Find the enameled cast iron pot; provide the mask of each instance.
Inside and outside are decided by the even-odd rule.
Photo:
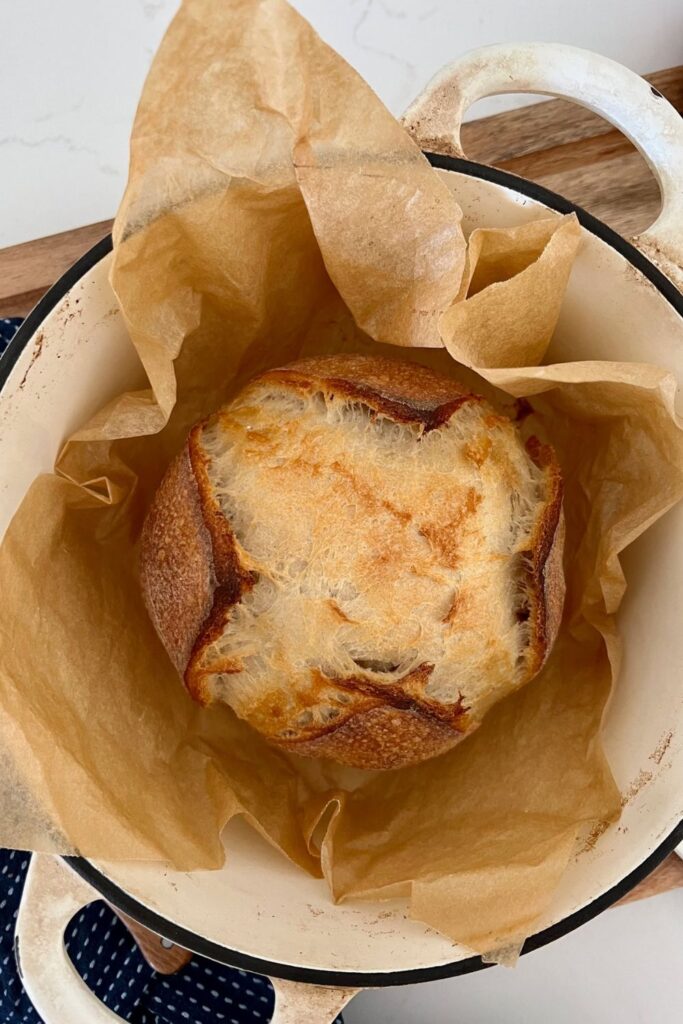
[[[547,361],[597,359],[653,362],[683,377],[683,158],[683,125],[677,113],[649,84],[619,65],[590,53],[555,44],[492,46],[467,55],[439,75],[407,113],[405,121],[425,149],[456,155],[428,155],[433,165],[455,178],[466,227],[515,225],[540,216],[576,210],[583,229],[583,240]],[[306,876],[239,821],[229,826],[230,869],[186,874],[151,864],[33,858],[17,926],[18,949],[25,987],[46,1024],[110,1024],[120,1019],[96,1000],[76,975],[63,948],[63,931],[71,916],[97,893],[163,937],[217,961],[271,976],[277,991],[276,1020],[282,1024],[331,1021],[357,989],[438,979],[480,969],[481,960],[405,916],[404,903],[332,905],[324,883]],[[683,840],[683,706],[680,695],[683,670],[683,507],[679,505],[627,550],[623,562],[629,586],[619,618],[626,646],[623,669],[605,719],[604,737],[608,758],[623,791],[639,777],[652,779],[626,804],[621,822],[571,865],[537,934],[526,942],[525,952],[554,940],[601,912],[635,885]],[[112,240],[107,237],[76,263],[39,302],[15,337],[0,365],[0,459],[4,477],[0,505],[1,534],[36,474],[51,470],[63,439],[112,396],[131,386],[138,366],[108,282]],[[630,137],[651,165],[662,192],[662,214],[648,231],[631,243],[566,200],[526,180],[467,160],[458,145],[462,113],[478,98],[502,92],[532,92],[567,97],[601,114]],[[651,757],[668,736],[667,756],[658,767]],[[41,357],[26,375],[37,345],[42,345]],[[80,315],[68,315],[78,298]]]

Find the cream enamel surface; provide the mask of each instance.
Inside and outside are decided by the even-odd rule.
[[[644,772],[648,781],[628,800],[618,827],[608,830],[592,850],[581,855],[568,871],[548,913],[547,923],[558,921],[615,885],[653,852],[680,819],[682,811],[683,736],[680,685],[682,656],[680,580],[683,576],[683,508],[674,509],[628,551],[624,560],[629,587],[620,619],[625,638],[624,667],[605,718],[605,743],[618,783],[625,792]],[[466,954],[423,929],[422,939],[397,903],[392,913],[393,928],[374,926],[363,931],[358,922],[377,920],[377,907],[332,906],[325,889],[264,846],[268,875],[249,871],[256,839],[246,830],[230,852],[231,868],[202,883],[202,876],[174,873],[139,864],[98,865],[118,884],[157,912],[227,946],[270,960],[283,959],[306,966],[335,966],[340,970],[395,970],[409,958],[412,966],[443,963]],[[110,396],[139,382],[139,371],[106,281],[109,258],[105,259],[55,308],[43,325],[41,352],[19,388],[38,346],[37,339],[24,350],[0,396],[0,461],[17,469],[3,478],[0,525],[4,527],[35,473],[50,468],[65,435]],[[683,376],[683,323],[653,286],[603,242],[586,233],[570,282],[550,357],[559,360],[582,357],[649,359]],[[466,225],[518,223],[545,211],[533,202],[505,188],[455,174],[453,182],[463,205]],[[658,764],[652,758],[670,733],[666,757]],[[80,298],[81,315],[70,318],[73,297]],[[283,928],[273,924],[272,906],[278,906]],[[16,451],[25,453],[18,467]],[[42,398],[49,387],[50,404]]]

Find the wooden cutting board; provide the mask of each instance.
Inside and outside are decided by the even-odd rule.
[[[628,238],[651,224],[659,211],[659,194],[656,182],[642,157],[623,135],[593,113],[563,100],[552,100],[465,124],[461,134],[464,151],[470,159],[500,167],[538,182],[579,204]],[[0,317],[25,315],[45,291],[78,257],[111,230],[110,220],[0,250]],[[158,938],[126,918],[126,922],[153,966],[167,974],[186,963],[190,955],[183,950],[162,946]],[[673,854],[621,902],[628,902],[683,885],[683,861]],[[683,114],[683,65],[644,76]]]

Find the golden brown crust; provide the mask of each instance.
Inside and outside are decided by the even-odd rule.
[[[326,757],[351,766],[366,769],[388,769],[407,766],[444,753],[460,741],[465,734],[454,731],[452,727],[415,710],[384,705],[361,711],[347,719],[343,724],[313,739],[288,742],[279,740],[278,746],[292,753],[312,757]]]
[[[172,462],[155,496],[142,530],[140,553],[140,573],[142,592],[152,621],[172,661],[179,672],[184,673],[197,637],[211,609],[214,589],[214,559],[210,535],[205,522],[197,485],[187,446]]]
[[[398,422],[421,424],[426,431],[435,429],[446,422],[463,403],[481,400],[464,389],[457,382],[437,374],[423,366],[376,357],[350,356],[311,357],[266,373],[260,380],[285,382],[291,386],[309,392],[318,390],[356,399],[374,411]]]
[[[438,721],[461,733],[466,730],[466,710],[461,699],[453,703],[444,703],[429,699],[424,692],[434,666],[425,663],[391,683],[384,682],[378,683],[370,679],[357,676],[325,680],[355,696],[363,696],[402,710],[409,710],[425,719]]]

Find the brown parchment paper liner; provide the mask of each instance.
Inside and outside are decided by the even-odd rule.
[[[130,180],[116,223],[112,282],[150,386],[115,398],[67,443],[54,474],[40,477],[30,489],[0,548],[0,749],[0,844],[113,859],[164,859],[181,869],[216,868],[224,862],[219,832],[233,814],[245,814],[264,835],[304,869],[327,877],[334,897],[409,895],[413,915],[478,951],[508,948],[532,931],[584,829],[617,816],[619,799],[599,741],[601,717],[618,662],[618,641],[613,618],[624,589],[618,553],[683,494],[683,438],[673,410],[674,380],[653,367],[599,362],[537,367],[552,332],[580,233],[575,219],[554,217],[506,231],[478,230],[465,250],[456,198],[365,84],[282,0],[187,0],[165,37],[147,80],[132,135]],[[148,620],[138,591],[136,542],[150,496],[193,421],[213,410],[257,371],[303,354],[346,350],[416,359],[468,380],[519,416],[522,430],[549,438],[557,449],[566,480],[568,597],[565,624],[543,675],[492,710],[478,733],[442,758],[396,773],[362,773],[278,753],[224,707],[200,709],[186,696]]]

